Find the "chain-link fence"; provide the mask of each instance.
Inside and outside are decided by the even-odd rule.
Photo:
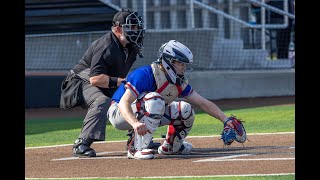
[[[193,67],[195,70],[244,69],[285,69],[292,68],[292,63],[288,56],[290,42],[294,42],[292,34],[293,30],[292,25],[292,18],[289,18],[288,26],[284,28],[255,28],[250,24],[261,24],[261,11],[267,19],[264,23],[268,24],[281,24],[285,23],[283,16],[273,12],[249,1],[233,0],[204,0],[200,1],[170,0],[149,0],[139,1],[113,0],[110,1],[114,6],[130,8],[137,11],[143,15],[147,28],[144,43],[144,58],[138,58],[132,69],[148,64],[156,60],[159,47],[164,43],[172,39],[177,40],[188,46],[194,55],[194,63]],[[104,30],[104,31],[50,34],[34,34],[25,36],[25,65],[26,71],[67,71],[73,67],[76,62],[80,60],[90,43],[110,30]],[[269,5],[290,13],[288,9],[290,0],[286,1],[282,0],[280,4],[272,4],[270,0]],[[252,16],[254,12],[254,19]]]

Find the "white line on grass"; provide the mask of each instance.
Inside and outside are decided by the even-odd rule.
[[[244,177],[251,176],[272,176],[289,175],[293,175],[296,173],[279,173],[277,174],[245,174],[229,175],[213,175],[209,176],[211,175],[205,176],[161,176],[145,177],[141,177],[144,178],[199,178],[216,177],[236,177],[240,176]]]
[[[177,178],[209,178],[214,177],[212,178],[219,177],[239,177],[264,176],[280,176],[295,175],[295,173],[278,173],[274,174],[245,174],[227,175],[216,175],[198,176],[159,176],[141,177],[96,177],[74,178],[35,178],[38,179],[136,179],[141,178],[139,179],[154,178],[158,179]],[[27,179],[35,179],[33,178],[24,178]]]

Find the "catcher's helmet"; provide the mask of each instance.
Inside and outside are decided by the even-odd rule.
[[[184,45],[181,43],[175,40],[170,40],[170,41],[166,43],[161,46],[158,52],[158,61],[161,62],[164,68],[167,73],[166,75],[169,82],[173,84],[176,84],[181,85],[183,82],[193,69],[189,66],[188,67],[183,73],[183,74],[178,75],[175,68],[174,67],[173,61],[177,61],[184,64],[189,65],[193,63],[193,55],[189,48]]]
[[[139,12],[134,12],[128,9],[122,9],[122,10],[116,13],[113,19],[113,26],[121,26],[122,28],[123,34],[129,42],[134,44],[140,48],[144,47],[143,46],[143,40],[145,33],[144,22],[142,18],[138,13]]]

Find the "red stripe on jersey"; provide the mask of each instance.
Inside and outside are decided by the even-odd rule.
[[[127,87],[131,89],[135,94],[138,98],[139,94],[135,89],[130,83],[127,83],[126,86]]]
[[[169,82],[167,81],[162,85],[163,86],[159,88],[156,92],[161,93],[169,84]]]
[[[181,86],[177,85],[176,86],[178,90],[179,95],[178,93],[179,96],[182,92],[182,90]]]

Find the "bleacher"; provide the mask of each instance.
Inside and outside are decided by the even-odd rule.
[[[191,22],[191,13],[189,1],[176,0],[158,1],[147,0],[145,8],[141,0],[113,0],[107,1],[111,6],[98,0],[25,0],[25,70],[25,99],[25,108],[57,107],[59,103],[60,89],[60,84],[66,74],[82,56],[91,42],[110,30],[112,18],[117,11],[115,6],[132,8],[144,16],[147,28],[144,43],[144,58],[138,58],[131,70],[143,65],[149,64],[157,59],[157,53],[161,44],[171,39],[179,40],[188,46],[194,54],[193,75],[189,80],[194,84],[193,88],[207,98],[213,99],[269,96],[294,95],[294,72],[291,68],[291,62],[287,59],[271,59],[267,44],[265,50],[258,46],[254,47],[247,43],[251,40],[247,27],[243,27],[230,20],[198,6],[194,6],[194,23]],[[234,1],[233,8],[227,3],[232,1],[215,1],[201,0],[208,5],[246,20],[249,6],[247,1]],[[229,91],[224,88],[226,82],[237,87],[235,92],[232,87]],[[253,40],[255,44],[261,44],[261,37]]]
[[[80,32],[110,29],[110,27],[113,16],[117,11],[114,9],[97,0],[25,0],[25,33],[28,34],[58,33],[67,32]]]

